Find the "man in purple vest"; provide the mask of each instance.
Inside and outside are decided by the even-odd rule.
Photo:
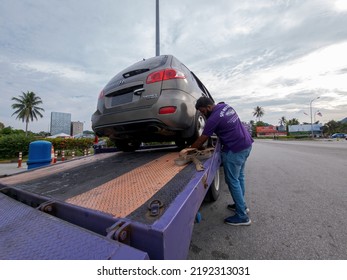
[[[244,196],[245,194],[245,176],[244,171],[246,161],[251,151],[253,140],[250,134],[242,124],[237,114],[233,108],[227,104],[223,103],[216,104],[210,99],[206,97],[202,97],[198,99],[195,107],[207,118],[206,124],[202,134],[191,146],[193,148],[200,148],[208,139],[214,133],[218,136],[222,146],[222,151],[221,155],[225,174],[225,179],[234,202],[234,204],[229,204],[227,208],[234,211],[235,215],[225,218],[224,223],[231,225],[250,225],[251,221],[248,215],[249,210],[246,205]]]

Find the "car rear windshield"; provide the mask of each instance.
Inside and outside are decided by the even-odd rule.
[[[168,56],[163,56],[154,57],[147,59],[143,59],[143,60],[136,63],[124,70],[126,71],[121,75],[125,78],[128,78],[151,70],[162,66],[167,62]]]

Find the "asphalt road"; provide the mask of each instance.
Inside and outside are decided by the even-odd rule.
[[[230,195],[223,179],[221,194],[218,200],[213,203],[204,203],[201,208],[202,221],[195,224],[192,239],[189,255],[189,259],[206,259],[273,260],[347,260],[347,141],[294,141],[290,142],[267,140],[257,140],[254,144],[253,149],[246,168],[246,198],[247,204],[250,209],[251,226],[237,227],[223,224],[223,219],[233,213],[225,207],[232,201]]]

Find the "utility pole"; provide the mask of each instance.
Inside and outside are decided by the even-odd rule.
[[[159,27],[159,0],[156,0],[156,56],[159,56],[160,54],[160,44]]]
[[[313,132],[313,128],[312,115],[312,102],[315,100],[319,99],[321,97],[317,97],[313,99],[310,101],[310,111],[311,125],[311,137],[314,138]]]

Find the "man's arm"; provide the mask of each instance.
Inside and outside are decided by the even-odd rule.
[[[190,147],[192,148],[196,148],[198,149],[208,140],[209,136],[205,135],[201,135]]]

